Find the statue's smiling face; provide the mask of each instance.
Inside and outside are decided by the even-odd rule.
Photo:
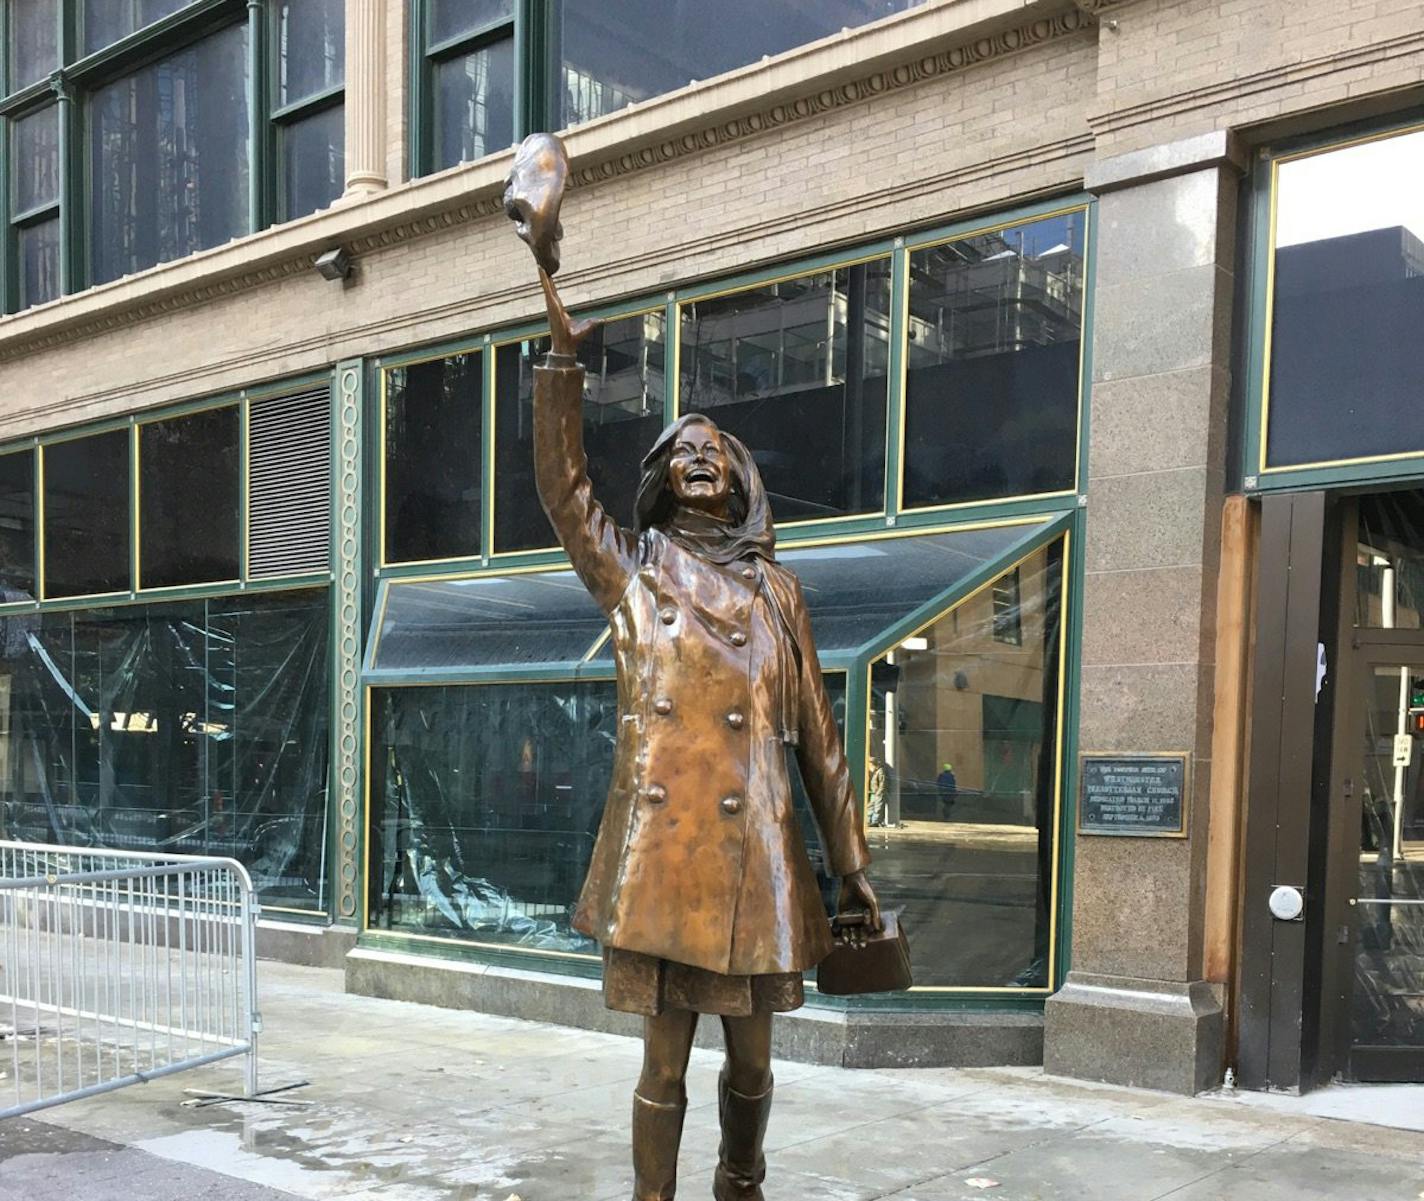
[[[673,446],[668,468],[669,483],[675,499],[682,505],[718,516],[725,516],[732,489],[732,476],[721,434],[710,422],[694,421],[683,428]]]

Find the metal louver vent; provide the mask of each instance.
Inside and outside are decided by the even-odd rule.
[[[249,578],[258,579],[328,570],[330,565],[330,396],[327,388],[255,402],[250,405],[249,452]]]

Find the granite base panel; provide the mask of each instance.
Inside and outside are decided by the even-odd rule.
[[[1180,983],[1070,972],[1063,988],[1046,1002],[1044,1070],[1049,1074],[1191,1095],[1216,1087],[1221,1082],[1224,1045],[1224,1015],[1217,987],[1203,981]]]
[[[260,919],[257,927],[256,950],[258,959],[274,960],[301,966],[342,969],[347,955],[356,945],[356,931],[352,928]]]
[[[840,1011],[808,1008],[778,1017],[774,1027],[774,1055],[792,1061],[854,1068],[1024,1066],[1042,1063],[1044,1037],[1042,1016],[1035,1013]],[[598,981],[469,962],[435,960],[391,952],[356,947],[344,959],[347,993],[481,1012],[635,1037],[642,1036],[642,1018],[606,1009]],[[720,1048],[722,1034],[717,1022],[703,1021],[698,1028],[697,1046]]]

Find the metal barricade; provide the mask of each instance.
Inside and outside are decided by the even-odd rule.
[[[236,860],[0,842],[0,1120],[238,1056],[245,1056],[245,1096],[257,1094],[257,1032],[255,932],[258,909],[250,876]]]

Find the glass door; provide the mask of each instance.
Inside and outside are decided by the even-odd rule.
[[[1350,1035],[1348,1074],[1356,1080],[1424,1081],[1424,646],[1398,644],[1361,646],[1355,700],[1347,715],[1347,736],[1356,739],[1347,769],[1355,771],[1361,808],[1357,881],[1353,900],[1354,965],[1349,1017]]]

